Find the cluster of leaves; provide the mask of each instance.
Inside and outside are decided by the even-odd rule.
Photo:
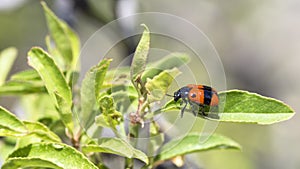
[[[80,48],[80,43],[76,33],[54,15],[54,13],[42,2],[50,33],[46,38],[47,52],[40,47],[33,47],[28,53],[28,63],[33,69],[23,71],[13,75],[6,81],[7,76],[17,54],[16,49],[9,48],[1,52],[0,59],[0,96],[11,95],[19,96],[26,113],[26,120],[22,120],[4,108],[0,106],[0,138],[1,155],[7,157],[2,168],[36,167],[53,168],[106,168],[100,154],[105,153],[114,154],[126,158],[124,168],[132,168],[134,164],[133,157],[144,163],[144,168],[151,168],[162,161],[194,152],[205,151],[211,149],[239,149],[240,147],[236,142],[224,136],[214,134],[204,143],[199,142],[200,133],[190,133],[179,139],[175,139],[163,144],[164,136],[159,126],[152,118],[162,112],[181,109],[172,99],[160,109],[153,111],[151,107],[154,103],[163,99],[174,78],[181,73],[177,67],[188,62],[190,57],[181,53],[172,53],[161,60],[146,65],[150,43],[150,33],[147,27],[143,25],[145,29],[135,52],[131,66],[109,70],[111,59],[104,59],[86,73],[79,91],[74,88],[78,75],[78,59]],[[294,114],[291,108],[279,101],[244,91],[234,90],[220,93],[220,106],[224,111],[220,116],[219,121],[240,122],[263,124],[269,124],[289,119]],[[146,121],[149,122],[148,132],[150,137],[148,152],[149,157],[143,152],[135,147],[137,142],[132,138],[138,138],[140,129],[144,127]],[[116,136],[115,138],[99,137],[96,141],[87,135],[85,131],[92,131],[96,136],[102,128],[110,128]],[[125,124],[124,116],[129,116],[129,125]],[[80,118],[80,124],[75,120]]]

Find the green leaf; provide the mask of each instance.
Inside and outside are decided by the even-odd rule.
[[[46,35],[45,39],[45,43],[47,47],[47,50],[55,62],[61,69],[65,69],[66,65],[65,60],[61,55],[59,51],[55,46],[55,45],[51,40],[51,39],[50,35]]]
[[[129,158],[136,158],[148,164],[148,159],[146,155],[142,152],[138,150],[133,148],[130,144],[123,140],[119,138],[103,138],[99,139],[99,144],[97,145],[87,145],[82,147],[83,152],[85,153],[96,152],[109,153],[118,155]]]
[[[100,92],[102,88],[102,87],[105,77],[106,74],[112,60],[113,59],[103,59],[98,65],[95,70],[95,95],[97,100],[100,99],[101,94]]]
[[[79,118],[82,125],[84,125],[85,129],[86,128],[91,124],[88,124],[91,118],[91,116],[96,104],[95,91],[95,67],[91,69],[86,73],[81,85],[80,96],[81,109],[79,114]]]
[[[190,57],[187,54],[183,53],[170,53],[170,54],[163,58],[152,64],[149,64],[148,68],[145,71],[142,76],[142,81],[145,82],[146,82],[147,78],[153,79],[152,78],[160,73],[164,70],[171,69],[175,67],[179,67],[184,64],[188,63],[190,61]]]
[[[18,119],[15,115],[6,110],[2,107],[0,107],[0,136],[9,136],[22,138],[25,137],[31,137],[39,138],[40,141],[42,141],[61,142],[60,138],[54,133],[52,131],[42,124],[37,122],[29,122],[25,121],[23,122],[19,120]]]
[[[46,141],[57,142],[61,142],[61,139],[53,132],[47,127],[43,124],[38,122],[33,122],[25,121],[23,122],[28,130],[28,135],[32,135],[33,134],[37,137],[41,138],[41,140]]]
[[[220,115],[220,121],[229,122],[235,122],[254,123],[266,125],[264,124],[270,124],[290,119],[295,113],[293,109],[284,103],[278,100],[260,95],[255,93],[251,93],[246,91],[236,90],[228,90],[230,91],[221,92],[219,93],[220,103],[220,109],[224,106],[224,110]],[[225,106],[224,104],[225,101]]]
[[[46,93],[46,89],[43,82],[40,77],[38,73],[33,69],[29,70],[27,70],[19,72],[11,76],[10,80],[8,81],[0,87],[0,95],[20,95],[36,93]]]
[[[25,70],[17,73],[11,76],[10,80],[13,81],[37,81],[41,80],[41,79],[37,71],[33,69],[27,69],[29,70]]]
[[[65,28],[67,34],[71,43],[72,55],[72,59],[71,66],[72,70],[78,70],[76,69],[80,66],[78,60],[79,62],[80,50],[80,40],[78,36],[70,27],[66,25]]]
[[[47,128],[47,127],[40,123],[36,122],[29,122],[25,121],[23,122],[19,120],[16,116],[0,106],[0,136],[24,137],[27,136],[31,137],[34,135],[39,138],[39,139],[44,141],[61,142],[60,138],[54,133]]]
[[[6,78],[15,60],[17,56],[17,49],[13,47],[9,47],[11,48],[7,48],[0,53],[0,86],[5,83]]]
[[[28,130],[28,131],[27,135],[24,136],[19,138],[17,143],[17,147],[15,148],[22,147],[23,147],[33,143],[48,142],[61,142],[60,138],[48,128],[44,125],[42,123],[36,122],[32,122],[24,121],[24,123],[26,126]]]
[[[145,29],[143,33],[140,41],[138,45],[134,54],[133,59],[131,65],[130,73],[132,82],[134,82],[138,79],[137,78],[141,76],[145,69],[147,57],[148,56],[150,41],[150,34],[149,30],[146,25],[142,24],[141,27],[142,25]]]
[[[45,2],[41,3],[45,12],[46,17],[48,26],[50,33],[61,56],[64,61],[65,66],[66,70],[76,70],[78,58],[79,57],[80,43],[78,37],[74,31],[64,22],[58,18],[57,17],[47,6]]]
[[[155,161],[160,161],[170,159],[174,157],[192,153],[216,149],[239,149],[241,148],[239,144],[228,138],[220,135],[211,135],[204,143],[200,142],[200,137],[201,137],[200,133],[191,133],[181,138],[173,140],[169,142],[163,146],[162,147],[159,154],[155,157]]]
[[[26,135],[27,131],[26,127],[23,122],[19,120],[16,116],[4,108],[0,106],[0,136],[21,136]]]
[[[9,81],[4,84],[5,85],[0,86],[0,96],[3,95],[20,95],[36,93],[46,93],[46,89],[44,85],[40,82],[21,81]]]
[[[55,91],[55,96],[57,101],[58,109],[59,107],[58,111],[60,115],[61,119],[66,127],[68,128],[70,133],[74,132],[73,131],[74,125],[73,120],[73,116],[70,105],[66,101],[63,97],[62,97],[56,92]]]
[[[42,167],[54,169],[63,169],[63,168],[51,162],[38,158],[20,158],[16,157],[18,158],[12,158],[8,159],[2,167],[2,169],[15,169],[31,167]]]
[[[176,68],[174,68],[170,70],[165,70],[158,75],[156,76],[152,79],[147,79],[147,82],[145,86],[149,93],[149,102],[152,102],[162,100],[166,93],[168,89],[168,88],[171,84],[176,76],[180,74],[180,71]]]
[[[25,166],[28,167],[30,166],[35,167],[52,167],[62,169],[71,169],[78,168],[93,169],[97,169],[97,167],[85,157],[82,153],[71,147],[67,145],[59,143],[42,143],[38,144],[34,144],[26,146],[27,147],[20,148],[15,151],[9,156],[7,161],[3,164],[2,169],[11,169]]]
[[[72,101],[72,97],[70,89],[62,73],[51,58],[43,49],[37,47],[33,47],[28,53],[28,61],[29,65],[33,67],[39,74],[44,82],[49,94],[50,94],[52,98],[56,101],[54,94],[55,92],[58,93],[71,107]]]
[[[148,156],[143,152],[137,149],[133,149],[133,158],[138,159],[142,161],[146,164],[150,163],[149,162]]]
[[[70,131],[72,131],[72,125],[73,127],[72,118],[72,114],[71,110],[72,102],[72,95],[71,90],[66,81],[62,73],[51,58],[50,58],[48,54],[40,48],[34,47],[29,51],[28,56],[28,62],[30,66],[31,66],[38,72],[42,79],[46,87],[48,92],[59,111],[62,115],[62,119]]]
[[[15,150],[16,138],[8,137],[4,137],[6,138],[2,138],[0,142],[0,161],[1,161],[0,163],[3,163],[8,156],[10,154]]]
[[[81,107],[80,118],[83,123],[83,124],[88,125],[88,121],[90,121],[91,117],[90,117],[96,104],[96,100],[100,98],[101,96],[100,90],[101,91],[102,90],[105,77],[107,71],[112,60],[113,59],[103,59],[98,65],[90,69],[86,74],[82,82],[81,91],[80,90],[81,98]]]

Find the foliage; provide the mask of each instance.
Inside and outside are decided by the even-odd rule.
[[[184,53],[173,53],[154,63],[146,63],[150,46],[150,31],[146,25],[142,25],[145,29],[136,50],[130,67],[108,70],[112,59],[103,59],[87,72],[82,82],[80,90],[73,90],[78,72],[78,62],[80,47],[78,36],[67,24],[62,21],[42,2],[50,34],[46,37],[47,51],[39,47],[33,47],[28,53],[28,63],[33,69],[26,70],[12,75],[9,80],[6,80],[17,53],[15,48],[8,48],[0,53],[0,95],[10,95],[19,96],[25,106],[26,112],[31,121],[22,120],[4,108],[0,106],[0,136],[9,141],[5,142],[10,144],[0,144],[1,148],[12,150],[9,155],[3,154],[6,158],[2,168],[18,168],[22,167],[53,168],[107,168],[101,156],[108,153],[120,156],[126,159],[124,168],[133,168],[135,164],[133,158],[138,160],[144,164],[144,168],[151,168],[166,160],[194,152],[206,151],[214,149],[240,149],[240,145],[229,138],[214,133],[205,143],[198,142],[202,133],[190,133],[180,138],[174,138],[163,144],[165,135],[160,127],[154,120],[154,116],[162,112],[171,112],[171,110],[179,110],[180,106],[172,100],[168,102],[160,109],[153,110],[155,103],[163,99],[173,81],[180,73],[178,67],[189,62],[189,57]],[[231,90],[219,92],[220,100],[219,109],[210,113],[207,119],[228,122],[270,124],[289,119],[294,115],[293,110],[285,104],[277,100],[241,90]],[[147,151],[138,149],[137,142],[141,129],[150,135]],[[92,139],[93,135],[88,135],[87,131],[92,131],[96,135],[104,129],[110,128],[117,138],[97,136],[98,140]],[[125,124],[125,117],[129,117],[129,124]],[[150,122],[148,128],[144,127],[146,121]],[[77,122],[76,118],[80,119],[81,125]],[[74,101],[79,97],[81,101]]]

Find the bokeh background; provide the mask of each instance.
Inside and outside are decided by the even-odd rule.
[[[57,0],[55,1],[46,1],[59,17],[63,18],[74,28],[81,38],[82,44],[96,31],[104,25],[117,18],[135,13],[148,12],[159,12],[172,14],[186,19],[203,31],[213,43],[221,58],[225,71],[228,89],[243,89],[279,99],[290,105],[298,113],[300,109],[300,76],[300,0],[282,0],[265,1],[251,0],[237,1],[169,0],[162,1],[158,0],[147,1],[129,0]],[[243,148],[242,152],[231,150],[212,151],[194,154],[189,156],[194,162],[206,169],[300,169],[300,115],[296,114],[291,120],[268,126],[262,126],[249,124],[221,123],[218,127],[217,132],[230,137],[241,144]],[[0,0],[0,50],[14,45],[19,51],[18,57],[11,74],[28,68],[25,54],[33,46],[45,46],[44,38],[47,33],[46,22],[39,1],[33,0]],[[132,53],[135,45],[135,41],[128,41],[117,48],[116,52],[122,55]],[[0,100],[1,105],[13,111],[17,109],[15,98],[5,97]],[[158,44],[163,42],[153,42]]]

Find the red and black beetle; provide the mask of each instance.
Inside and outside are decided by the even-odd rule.
[[[192,106],[192,112],[196,117],[199,112],[199,108],[197,111],[194,106],[198,106],[201,110],[200,111],[204,117],[207,117],[207,114],[205,114],[204,109],[205,107],[210,106],[217,107],[219,103],[219,99],[218,94],[216,90],[208,86],[202,85],[188,84],[188,85],[181,88],[177,91],[174,94],[174,101],[176,102],[181,98],[184,104],[185,104],[181,110],[181,117],[182,117],[188,103]]]

